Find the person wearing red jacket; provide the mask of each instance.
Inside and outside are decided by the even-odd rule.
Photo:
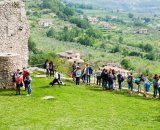
[[[22,72],[23,76],[23,80],[25,89],[26,92],[27,88],[27,82],[26,84],[27,80],[27,72],[26,68],[23,68],[23,74]]]
[[[16,95],[20,95],[20,87],[24,86],[23,85],[22,80],[23,82],[22,73],[21,71],[16,77],[15,82],[16,80]]]

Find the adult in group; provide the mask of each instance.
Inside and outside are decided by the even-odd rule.
[[[102,90],[105,90],[106,88],[107,82],[106,84],[105,75],[105,71],[107,70],[103,69],[101,74],[102,84]]]
[[[20,89],[23,85],[22,81],[23,83],[23,77],[22,72],[19,72],[16,77],[15,79],[16,83],[16,95],[20,95]]]
[[[27,89],[27,82],[26,84],[27,76],[27,72],[28,72],[26,68],[24,66],[22,74],[23,76],[23,81],[25,89],[26,92]]]
[[[101,76],[102,70],[99,68],[96,72],[96,80],[97,80],[96,84],[100,86],[101,84]]]
[[[76,67],[76,62],[75,60],[73,64],[72,65],[72,69],[71,74],[73,81],[74,83],[75,81],[75,72],[77,65]]]
[[[53,72],[53,62],[51,60],[49,63],[49,70],[50,78],[52,76]]]
[[[82,75],[81,76],[83,83],[86,83],[86,67],[87,69],[86,65],[85,65],[82,71]]]
[[[128,85],[128,92],[129,94],[133,94],[133,78],[132,73],[128,73],[127,81]]]
[[[122,88],[123,77],[121,73],[120,72],[119,70],[118,72],[117,78],[118,80],[118,89],[121,90]]]
[[[154,92],[153,97],[156,98],[158,91],[158,85],[159,77],[156,73],[153,78],[154,82],[153,80],[153,86]]]
[[[31,94],[31,82],[32,80],[29,72],[27,72],[26,75],[26,85],[28,93],[26,96],[30,96]]]
[[[114,78],[113,79],[113,87],[115,90],[116,86],[116,78],[117,80],[116,76],[116,72],[113,68],[112,70],[112,74]]]
[[[93,72],[93,69],[91,68],[92,67],[87,64],[86,67],[86,77],[87,85],[90,85],[91,80],[91,76]]]
[[[76,78],[76,85],[80,85],[81,70],[79,66],[78,66],[75,72]]]
[[[113,77],[112,71],[109,71],[108,79],[109,83],[109,90],[114,90],[113,84],[114,82],[114,75]]]
[[[159,98],[160,100],[160,77],[159,75],[158,86]]]
[[[137,78],[135,80],[136,85],[137,83],[138,91],[138,95],[141,91],[141,82],[144,82],[144,76],[142,74]]]
[[[147,97],[147,93],[149,92],[150,88],[150,82],[147,77],[143,77],[144,87],[144,95],[142,96]]]

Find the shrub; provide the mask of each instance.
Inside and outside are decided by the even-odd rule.
[[[130,60],[124,59],[121,61],[121,65],[126,69],[132,69],[133,67],[132,68]]]
[[[47,37],[52,37],[53,38],[54,37],[56,33],[53,28],[50,28],[47,32],[47,34],[46,32]]]

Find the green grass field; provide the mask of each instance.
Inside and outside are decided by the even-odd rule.
[[[26,97],[26,91],[21,91],[23,95],[17,96],[15,95],[15,91],[1,90],[0,93],[0,130],[159,130],[160,126],[160,103],[158,99],[147,99],[135,95],[130,97],[125,91],[121,92],[109,92],[103,91],[99,88],[92,86],[76,86],[72,83],[66,81],[66,86],[58,87],[59,86],[49,87],[48,83],[49,83],[51,79],[41,78],[33,78],[32,89],[33,93],[30,97]],[[49,100],[44,100],[41,98],[48,95],[55,96],[55,99]]]

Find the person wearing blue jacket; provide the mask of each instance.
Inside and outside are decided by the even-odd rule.
[[[90,85],[91,78],[92,72],[93,74],[93,70],[87,63],[86,68],[86,77],[87,85]]]

